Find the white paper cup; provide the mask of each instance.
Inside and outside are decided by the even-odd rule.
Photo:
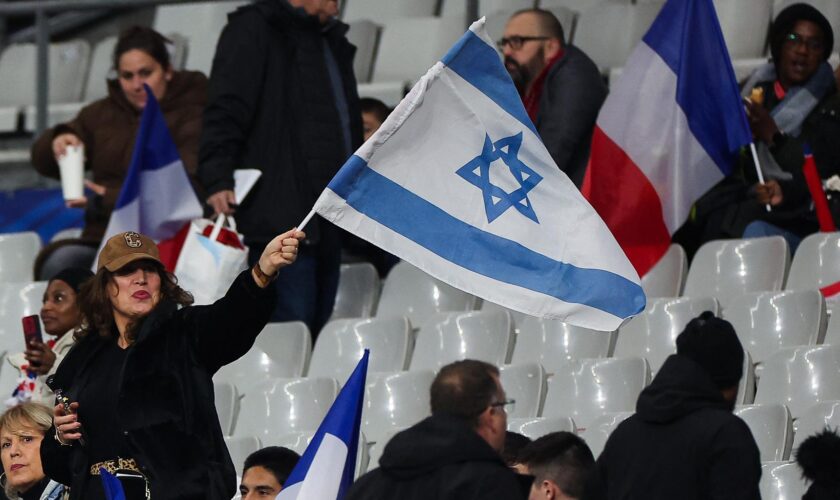
[[[84,194],[84,145],[77,146],[68,146],[65,151],[65,154],[58,159],[63,196],[65,200],[71,200],[83,198]]]

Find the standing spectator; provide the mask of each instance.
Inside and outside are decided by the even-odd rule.
[[[595,466],[595,461],[591,451],[581,438],[569,432],[555,432],[539,438],[525,447],[518,457],[524,468],[523,473],[534,475],[534,481],[531,488],[529,500],[576,500],[584,498],[584,488],[588,483]]]
[[[564,32],[561,24],[551,12],[540,9],[527,9],[515,13],[508,22],[499,45],[504,57],[504,63],[522,97],[526,109],[546,147],[559,168],[580,188],[589,157],[591,138],[598,113],[607,95],[607,88],[595,63],[578,48],[564,42]]]
[[[751,433],[744,421],[732,414],[743,368],[744,351],[731,324],[714,316],[711,312],[706,312],[690,322],[676,340],[677,354],[669,356],[650,385],[642,391],[637,403],[636,413],[620,424],[610,436],[596,466],[597,479],[586,499],[615,499],[680,500],[706,499],[759,500],[760,496],[758,485],[761,474],[759,451]]]
[[[313,207],[314,202],[347,158],[362,142],[361,114],[352,67],[354,48],[346,39],[348,26],[335,19],[339,9],[337,0],[260,0],[231,14],[219,40],[213,64],[199,157],[198,177],[209,195],[208,202],[217,213],[235,214],[239,228],[251,250],[249,260],[253,265],[266,242],[281,228],[298,225]],[[341,254],[339,230],[316,215],[306,228],[308,236],[302,247],[296,264],[280,271],[278,291],[293,288],[295,293],[281,293],[271,321],[303,320],[315,336],[331,314],[335,298]],[[238,168],[258,168],[263,175],[245,200],[235,200],[233,171]]]
[[[347,494],[347,500],[412,500],[416,499],[461,500],[497,498],[511,500],[527,498],[527,487],[531,484],[528,476],[518,476],[509,469],[501,457],[506,435],[507,416],[505,407],[514,403],[507,399],[499,379],[499,371],[495,366],[477,360],[462,360],[443,367],[433,381],[430,393],[432,416],[393,437],[386,446],[379,462],[380,467],[359,478]]]
[[[67,267],[91,268],[119,194],[132,157],[135,138],[147,97],[142,84],[149,85],[158,102],[187,173],[192,177],[196,170],[202,111],[206,100],[207,78],[199,72],[173,70],[167,47],[168,40],[150,28],[135,26],[123,32],[116,43],[113,56],[113,66],[118,79],[108,81],[108,96],[85,106],[74,120],[45,131],[33,144],[31,152],[32,164],[40,174],[59,179],[58,158],[65,154],[66,147],[83,145],[86,158],[85,168],[93,174],[86,186],[94,193],[93,197],[67,201],[68,206],[85,208],[85,224],[80,238],[57,241],[43,248],[35,261],[35,279],[46,280]]]
[[[259,450],[249,455],[244,462],[242,479],[239,489],[242,500],[252,500],[260,498],[275,498],[282,489],[285,483],[301,456],[293,451],[283,447],[271,446]]]

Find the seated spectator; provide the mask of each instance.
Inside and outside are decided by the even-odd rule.
[[[706,312],[690,322],[676,340],[677,354],[669,356],[650,385],[644,389],[638,399],[636,413],[620,424],[609,437],[596,465],[595,479],[587,490],[586,499],[637,499],[664,500],[719,499],[758,500],[760,496],[758,485],[761,474],[761,467],[758,448],[747,425],[732,413],[743,369],[744,351],[731,324],[714,316],[711,312]]]
[[[521,450],[530,443],[533,441],[526,436],[512,431],[507,431],[506,433],[504,447],[501,455],[506,464],[517,472],[523,473],[521,468],[519,467],[521,463],[519,457]]]
[[[584,488],[588,483],[596,462],[591,451],[581,438],[570,432],[555,432],[538,438],[521,451],[519,458],[524,468],[523,473],[534,476],[534,481],[532,485],[529,500],[575,500],[583,498]]]
[[[477,360],[462,360],[443,367],[433,381],[430,393],[432,416],[394,436],[385,447],[379,467],[359,478],[348,492],[346,500],[411,500],[415,499],[458,500],[495,498],[509,500],[526,498],[530,479],[525,476],[518,476],[506,466],[500,455],[505,442],[507,419],[505,406],[514,402],[508,400],[500,383],[498,369],[494,366]]]
[[[827,428],[821,432],[804,440],[796,451],[796,461],[802,470],[804,478],[812,482],[802,500],[837,500],[840,496],[840,448],[840,437],[837,432]]]
[[[108,81],[108,96],[83,108],[75,119],[45,131],[32,145],[31,160],[36,170],[47,177],[59,178],[58,158],[64,154],[68,146],[83,145],[86,158],[85,168],[92,172],[92,180],[85,183],[94,196],[66,202],[70,207],[85,208],[85,225],[80,238],[58,241],[43,248],[36,259],[35,272],[36,279],[45,279],[68,267],[91,267],[130,164],[140,116],[147,99],[143,84],[148,84],[158,101],[181,158],[191,177],[196,171],[202,111],[206,100],[207,78],[199,72],[174,71],[167,48],[168,40],[152,29],[138,26],[130,28],[122,33],[114,48],[113,65],[118,79]]]
[[[74,344],[73,330],[81,323],[81,313],[77,300],[77,295],[82,284],[94,275],[89,269],[77,268],[70,268],[61,271],[51,278],[44,294],[40,316],[46,334],[56,337],[45,342],[38,342],[30,344],[24,353],[13,354],[8,357],[9,363],[21,372],[22,381],[14,392],[15,403],[32,400],[52,406],[55,396],[46,383],[46,378],[54,373],[64,357]]]
[[[504,57],[504,63],[522,97],[526,109],[548,151],[560,169],[580,188],[589,158],[591,138],[598,113],[607,95],[607,88],[595,63],[577,47],[565,43],[562,25],[551,12],[540,9],[525,9],[514,14],[505,27],[504,36],[498,43]]]
[[[391,112],[392,110],[380,100],[373,98],[361,98],[359,101],[362,115],[363,131],[363,139],[366,141],[376,132]]]
[[[819,229],[812,196],[803,173],[803,166],[806,147],[812,151],[819,178],[824,180],[840,173],[840,100],[834,75],[827,60],[832,52],[834,41],[831,25],[818,10],[808,4],[794,4],[781,11],[773,24],[770,37],[772,62],[756,70],[744,86],[744,91],[753,97],[745,103],[765,180],[764,184],[758,183],[751,155],[746,151],[742,156],[743,160],[734,174],[717,186],[697,203],[697,213],[703,241],[722,238],[783,235],[794,251],[803,237]],[[773,208],[768,212],[765,207],[767,203]],[[836,218],[840,210],[833,210]]]
[[[242,479],[239,489],[242,500],[250,500],[260,498],[275,498],[282,489],[285,483],[298,461],[300,457],[297,453],[284,447],[270,446],[259,450],[249,455],[244,462]]]
[[[46,477],[41,464],[40,445],[52,423],[52,411],[47,407],[38,403],[28,402],[7,410],[0,418],[0,452],[5,480],[2,485],[8,499],[59,499],[64,491],[64,486]]]

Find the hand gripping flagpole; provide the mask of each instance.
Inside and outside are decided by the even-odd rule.
[[[302,221],[297,227],[297,230],[302,231],[303,231],[305,227],[315,214],[316,213],[314,209],[308,213]]]
[[[754,162],[755,167],[759,182],[764,185],[765,181],[760,164],[755,144],[754,142],[750,142],[750,148]],[[771,212],[771,206],[768,202],[765,206],[767,212]],[[304,220],[307,221],[311,218],[311,214]]]

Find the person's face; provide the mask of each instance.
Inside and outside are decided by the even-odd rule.
[[[156,306],[160,299],[161,278],[152,262],[148,260],[138,260],[128,264],[114,274],[111,281],[107,286],[107,291],[110,298],[115,318],[121,317],[130,321],[146,315]]]
[[[505,28],[503,37],[508,40],[525,38],[519,47],[515,47],[516,44],[508,43],[501,47],[505,66],[518,89],[523,92],[533,80],[544,68],[546,64],[546,45],[549,39],[541,40],[527,39],[531,37],[544,37],[540,30],[537,20],[533,14],[526,13],[515,16],[509,20]]]
[[[363,132],[363,137],[366,142],[376,131],[380,127],[382,123],[374,113],[366,112],[362,112]]]
[[[486,439],[493,449],[500,453],[504,450],[504,445],[507,427],[507,413],[504,406],[495,404],[506,401],[506,395],[501,385],[499,378],[494,376],[497,387],[497,393],[492,405],[487,410],[488,414],[486,424],[487,426]]]
[[[243,500],[262,498],[275,498],[282,488],[274,474],[267,469],[261,466],[253,466],[245,470],[240,487],[240,493]]]
[[[80,312],[76,300],[77,296],[74,290],[65,282],[57,279],[50,282],[44,294],[40,314],[46,333],[55,336],[62,335],[79,324],[80,318]]]
[[[790,33],[786,35],[780,52],[779,71],[779,80],[784,88],[801,85],[808,81],[816,72],[824,57],[825,45],[824,34],[817,24],[809,21],[800,20],[796,22]]]
[[[127,99],[132,106],[139,110],[143,110],[146,104],[147,98],[143,83],[150,87],[156,99],[160,100],[164,97],[168,83],[171,79],[173,72],[171,68],[163,68],[159,62],[142,50],[133,49],[124,53],[119,57],[118,80]]]
[[[292,0],[292,5],[303,8],[308,14],[317,16],[322,24],[337,16],[339,11],[339,4],[338,0]]]
[[[33,427],[25,426],[13,432],[5,428],[0,431],[0,456],[8,484],[20,492],[25,492],[36,483],[45,477],[40,459],[40,445],[44,435],[41,431]]]

